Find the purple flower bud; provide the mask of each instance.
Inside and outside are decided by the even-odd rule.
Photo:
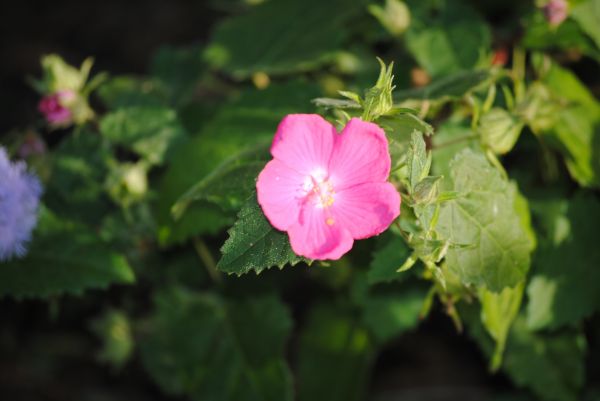
[[[0,146],[0,262],[15,257],[23,256],[26,252],[26,246],[30,239],[32,231],[37,222],[37,213],[42,189],[39,181],[35,175],[27,172],[27,168],[24,162],[11,163],[4,149]]]
[[[70,109],[64,106],[75,99],[76,95],[72,90],[65,90],[63,91],[59,91],[53,94],[45,96],[41,99],[38,105],[38,109],[44,116],[49,124],[55,126],[64,126],[72,124],[72,113]]]
[[[543,8],[543,12],[548,23],[553,26],[558,26],[567,18],[568,14],[568,5],[566,0],[550,0]]]

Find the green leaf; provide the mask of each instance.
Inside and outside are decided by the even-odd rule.
[[[180,105],[189,99],[196,88],[197,83],[205,69],[201,50],[197,47],[183,48],[161,47],[152,60],[151,73],[163,83],[171,104],[176,106]]]
[[[113,77],[99,87],[98,92],[101,99],[109,108],[114,110],[122,108],[134,107],[157,107],[166,106],[167,102],[167,96],[161,83],[155,79],[134,77],[122,75]]]
[[[297,376],[298,396],[299,401],[358,401],[364,399],[370,365],[373,357],[373,346],[370,341],[368,332],[353,315],[350,311],[332,306],[321,305],[314,307],[309,316],[308,320],[300,335],[300,344],[298,354],[298,372]]]
[[[550,135],[557,140],[561,144],[557,147],[564,155],[567,167],[572,177],[582,186],[600,188],[600,163],[598,157],[600,150],[600,119],[591,122],[590,114],[584,108],[578,107],[574,107],[561,112],[559,116],[559,120]]]
[[[433,135],[433,127],[412,113],[396,110],[387,115],[381,117],[377,119],[377,124],[381,126],[385,131],[389,142],[389,148],[392,161],[392,167],[396,168],[403,164],[406,160],[407,153],[409,149],[413,132],[418,131],[428,136]]]
[[[600,308],[600,254],[595,252],[597,224],[600,219],[600,202],[592,196],[579,195],[570,201],[553,199],[548,199],[536,202],[533,214],[546,224],[542,229],[544,235],[534,259],[534,274],[527,289],[528,298],[527,313],[527,324],[532,329],[553,329],[566,325],[577,325],[580,320],[589,316]]]
[[[263,143],[239,152],[226,160],[208,175],[194,185],[177,201],[172,210],[175,217],[180,218],[191,203],[198,200],[203,200],[215,203],[227,210],[238,210],[241,206],[255,190],[257,176],[270,158],[267,144]]]
[[[412,22],[405,36],[408,49],[417,61],[431,76],[436,77],[475,67],[480,60],[483,53],[491,47],[491,34],[489,26],[472,8],[461,2],[455,1],[450,4],[434,2],[416,2],[411,9]]]
[[[372,333],[376,342],[380,344],[386,343],[412,328],[416,327],[420,320],[419,318],[427,293],[427,291],[417,287],[393,292],[379,293],[370,294],[365,300],[363,306],[363,321],[365,325]]]
[[[407,275],[397,273],[398,268],[404,264],[406,260],[410,255],[410,250],[403,239],[397,235],[387,234],[378,238],[378,247],[373,254],[372,259],[367,276],[368,283],[371,284],[400,280],[404,279]]]
[[[470,127],[466,121],[454,121],[450,120],[440,125],[436,131],[436,135],[432,137],[433,146],[432,153],[432,168],[433,174],[440,175],[448,177],[450,173],[450,164],[455,155],[465,148],[469,148],[475,151],[481,151],[481,147],[478,135],[472,131]],[[448,184],[448,180],[444,180],[441,184]],[[450,188],[444,185],[444,189],[449,190]]]
[[[558,148],[564,155],[569,172],[582,186],[600,187],[600,162],[598,156],[600,152],[600,104],[586,87],[572,72],[553,63],[542,78],[544,82],[557,97],[567,100],[568,104],[556,116],[557,121],[553,129],[543,133],[545,136],[558,142]],[[533,60],[539,65],[545,62],[539,58]]]
[[[207,60],[214,66],[224,69],[238,78],[245,78],[256,72],[263,72],[267,74],[284,74],[315,69],[332,59],[337,51],[342,50],[344,42],[349,35],[350,20],[362,9],[362,1],[338,0],[323,2],[319,0],[296,1],[292,0],[268,1],[251,9],[249,13],[226,20],[216,27],[211,43],[205,53]],[[290,16],[301,16],[301,18],[290,18]]]
[[[522,193],[518,192],[517,191],[515,201],[515,210],[521,220],[521,224],[527,235],[531,251],[535,250],[537,246],[537,237],[533,227],[532,222],[531,213],[528,200]]]
[[[535,395],[537,399],[548,401],[568,401],[580,399],[579,395],[585,376],[585,368],[584,359],[586,348],[585,338],[581,332],[569,330],[555,333],[536,333],[529,331],[522,314],[514,320],[507,342],[502,369],[517,386],[530,389]],[[490,339],[486,334],[476,314],[462,309],[461,316],[468,321],[469,334],[475,338],[487,355],[491,356],[494,348]]]
[[[258,274],[264,270],[275,266],[282,268],[287,264],[294,265],[303,260],[292,251],[287,234],[277,230],[271,226],[257,202],[254,194],[242,208],[235,224],[229,231],[229,237],[221,249],[223,255],[217,267],[227,273],[241,275],[253,270]]]
[[[443,177],[441,176],[429,176],[424,178],[415,186],[411,195],[412,195],[413,200],[416,205],[427,205],[432,203],[438,199],[438,190],[439,184]],[[419,215],[422,213],[416,213]]]
[[[354,100],[326,98],[325,97],[313,99],[313,102],[316,106],[325,108],[326,109],[357,109],[361,108],[360,99],[359,95],[357,94],[344,91],[340,91],[340,94],[345,97],[352,97]]]
[[[478,88],[486,85],[496,78],[489,70],[475,70],[473,71],[461,71],[449,74],[433,80],[430,84],[421,88],[395,91],[394,99],[397,103],[406,100],[414,100],[445,101],[462,98],[467,94]]]
[[[526,49],[543,50],[553,50],[557,48],[564,50],[580,52],[599,61],[600,61],[600,51],[592,39],[586,35],[581,26],[573,19],[567,19],[561,23],[558,27],[550,25],[543,14],[542,10],[539,10],[524,18],[523,25],[526,29],[521,43]]]
[[[517,385],[529,388],[541,399],[551,401],[568,401],[579,399],[578,395],[583,384],[585,371],[584,358],[586,347],[584,335],[576,332],[570,333],[568,332],[544,335],[534,334],[528,330],[523,319],[518,319],[514,322],[512,332],[507,346],[504,363],[504,368],[511,378]]]
[[[408,175],[408,182],[411,193],[415,188],[424,178],[428,176],[432,160],[431,155],[426,152],[426,145],[422,133],[414,130],[411,136],[411,141],[407,157]]]
[[[409,136],[414,130],[422,132],[426,136],[433,136],[434,130],[432,126],[417,116],[415,111],[408,109],[395,108],[385,116],[380,117],[377,121],[377,123],[387,130],[397,135],[403,134]]]
[[[205,178],[223,163],[241,150],[272,139],[279,123],[286,114],[311,111],[310,100],[318,93],[313,85],[298,80],[284,84],[273,84],[264,90],[249,90],[242,92],[238,98],[224,106],[213,118],[204,125],[201,132],[181,144],[174,150],[172,160],[167,170],[160,180],[158,187],[159,197],[156,207],[160,243],[168,245],[182,242],[191,236],[207,233],[216,234],[235,221],[235,216],[221,207],[206,201],[196,201],[186,211],[185,218],[174,220],[171,211],[172,207],[182,195],[194,185]],[[230,205],[226,202],[221,204],[230,211]]]
[[[399,0],[386,0],[385,4],[385,8],[375,4],[369,4],[368,9],[371,14],[377,19],[388,32],[394,36],[400,36],[410,25],[410,12],[405,3]]]
[[[345,91],[341,90],[337,92],[342,96],[348,99],[352,102],[356,102],[356,107],[361,107],[362,102],[363,102],[359,94],[349,91]],[[318,105],[324,106],[328,105],[325,103],[324,104],[320,104]],[[317,105],[319,103],[315,101],[319,99],[315,99],[314,101]],[[343,108],[345,107],[340,107]]]
[[[482,143],[497,154],[506,154],[512,149],[517,141],[524,126],[524,122],[519,119],[504,109],[495,107],[480,117],[478,130],[481,136]]]
[[[486,286],[489,291],[497,292],[506,287],[513,287],[524,279],[530,264],[530,254],[532,245],[519,215],[515,210],[516,194],[516,187],[509,182],[481,155],[466,148],[456,156],[450,166],[450,178],[453,189],[461,194],[456,199],[442,203],[437,228],[440,238],[458,246],[450,246],[446,256],[447,267],[460,277],[461,281],[466,285]]]
[[[98,354],[98,359],[103,362],[109,364],[115,369],[121,369],[131,357],[134,347],[134,341],[130,321],[126,314],[122,311],[116,310],[108,310],[102,316],[97,318],[92,321],[91,328],[101,340],[103,344],[102,348]]]
[[[64,218],[83,222],[90,225],[98,225],[112,205],[105,193],[104,183],[107,172],[107,166],[112,157],[108,143],[98,135],[90,131],[82,130],[67,138],[55,149],[52,158],[52,168],[50,178],[45,191],[44,202],[53,211]]]
[[[496,346],[490,364],[492,370],[495,371],[500,368],[510,328],[520,309],[521,304],[526,283],[522,282],[514,288],[506,288],[499,293],[495,293],[482,289],[480,292],[480,300],[482,308],[481,313],[481,320],[487,331],[496,342]]]
[[[179,122],[175,111],[171,109],[162,107],[146,107],[133,107],[120,109],[106,115],[100,122],[100,130],[103,136],[115,144],[126,146],[141,156],[151,164],[161,164],[169,157],[169,153],[177,142],[182,140],[187,134]]]
[[[393,98],[397,106],[401,106],[403,101],[411,100],[437,102],[442,103],[447,101],[460,99],[473,91],[491,84],[502,75],[499,73],[494,73],[489,70],[473,70],[469,71],[461,71],[453,73],[434,79],[432,83],[424,87],[401,90],[395,90],[393,93]],[[313,101],[317,106],[326,108],[349,109],[356,109],[362,106],[354,100],[322,98],[318,98]],[[407,118],[399,123],[411,123],[409,133],[414,129],[419,130],[430,136],[433,132],[433,128],[428,124],[418,126],[414,126],[415,121],[410,122],[409,118],[416,117],[413,113],[400,113],[400,115],[407,114],[412,114],[412,116],[407,115],[402,117]],[[381,116],[377,122],[382,125],[387,123],[388,116]],[[392,111],[391,116],[396,116]]]
[[[146,332],[140,344],[142,361],[147,371],[166,392],[175,395],[187,395],[194,400],[251,401],[284,401],[293,400],[291,375],[283,357],[285,343],[290,333],[292,323],[288,311],[279,300],[271,296],[261,296],[239,301],[226,301],[215,295],[189,292],[173,289],[157,295],[155,312],[145,327]]]
[[[113,284],[132,284],[135,280],[134,273],[127,261],[122,255],[114,252],[105,244],[99,241],[95,233],[79,227],[54,227],[46,232],[42,229],[49,224],[60,224],[50,222],[53,216],[42,216],[40,223],[42,227],[38,229],[26,257],[0,265],[0,296],[11,296],[17,298],[45,298],[65,294],[81,295],[87,289],[104,289]]]
[[[600,0],[587,0],[577,3],[570,11],[570,16],[576,20],[585,33],[586,33],[593,39],[596,44],[597,48],[600,48],[600,26],[597,21],[600,21]]]

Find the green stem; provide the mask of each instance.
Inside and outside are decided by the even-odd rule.
[[[205,266],[208,273],[211,278],[215,283],[220,284],[222,283],[222,278],[221,274],[217,268],[217,265],[212,255],[205,242],[201,238],[195,237],[193,243],[196,251],[199,257]]]

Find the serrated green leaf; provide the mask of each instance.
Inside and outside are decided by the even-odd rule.
[[[279,300],[271,296],[261,296],[241,301],[227,301],[215,295],[186,292],[182,290],[172,289],[157,296],[155,313],[147,324],[146,333],[140,344],[142,360],[145,368],[166,392],[176,395],[187,395],[193,400],[252,401],[292,401],[291,375],[283,357],[284,345],[290,333],[292,323],[288,311]]]
[[[516,187],[504,179],[499,171],[492,167],[485,157],[466,148],[455,157],[450,167],[450,178],[453,189],[462,194],[458,198],[442,203],[437,229],[440,238],[455,244],[469,245],[449,248],[445,259],[449,269],[459,276],[462,282],[467,285],[486,286],[490,291],[497,292],[506,287],[511,287],[522,281],[529,268],[531,247],[528,236],[515,209]]]
[[[113,143],[127,147],[134,151],[151,164],[161,164],[169,157],[169,153],[177,143],[185,138],[186,132],[178,120],[176,112],[170,108],[144,106],[146,107],[133,107],[120,109],[104,116],[100,123],[100,130],[102,135]]]
[[[451,4],[438,3],[434,6],[428,2],[415,2],[411,9],[412,22],[406,33],[405,38],[408,49],[421,66],[432,76],[436,77],[459,71],[473,68],[479,61],[483,52],[490,48],[491,42],[491,34],[489,26],[474,9],[461,2],[456,1]]]
[[[238,210],[255,189],[256,178],[270,158],[267,143],[260,144],[244,150],[227,159],[212,172],[189,189],[177,202],[172,209],[175,218],[180,218],[191,203],[198,200],[211,201],[226,210]]]
[[[36,234],[26,257],[0,265],[0,296],[11,296],[17,298],[45,298],[65,294],[81,295],[86,289],[103,289],[112,284],[132,284],[135,280],[135,274],[124,257],[114,252],[105,244],[99,241],[94,233],[81,228],[71,227],[60,227],[57,231],[53,230]]]
[[[406,260],[410,255],[410,250],[403,239],[396,235],[389,234],[378,237],[378,247],[372,256],[372,260],[367,275],[367,279],[369,284],[394,281],[403,279],[407,276],[397,272],[398,268],[404,264]]]
[[[224,106],[213,118],[204,125],[201,132],[179,146],[174,152],[173,157],[168,169],[161,179],[158,188],[160,195],[156,206],[157,218],[159,225],[159,241],[165,245],[179,243],[194,235],[209,233],[215,234],[234,223],[235,215],[211,203],[204,201],[194,202],[186,211],[185,218],[174,220],[170,209],[187,190],[208,175],[222,163],[250,145],[271,140],[281,119],[287,114],[292,113],[305,112],[311,109],[310,101],[317,93],[315,86],[299,81],[282,84],[273,84],[264,90],[246,90],[235,100]]]
[[[217,26],[210,44],[205,53],[207,60],[213,65],[224,69],[238,78],[245,78],[256,72],[263,72],[269,74],[283,74],[314,69],[333,58],[335,52],[342,49],[342,44],[349,34],[348,23],[361,10],[362,1],[337,0],[323,2],[316,0],[298,1],[288,0],[267,2],[252,8],[248,14],[228,19]],[[302,16],[302,18],[294,18],[290,20],[290,16]]]
[[[257,202],[254,194],[245,204],[239,213],[237,222],[229,231],[229,237],[221,249],[222,257],[217,266],[221,270],[227,273],[244,274],[253,269],[257,274],[268,268],[275,267],[283,268],[287,264],[294,265],[303,260],[292,251],[287,235],[271,226]]]
[[[551,199],[536,202],[535,215],[544,222],[543,231],[544,235],[534,259],[534,274],[528,287],[527,324],[532,329],[553,329],[567,325],[576,325],[580,320],[589,316],[600,308],[600,255],[594,251],[596,247],[595,233],[597,229],[597,223],[600,219],[600,202],[592,196],[578,195],[571,201]]]

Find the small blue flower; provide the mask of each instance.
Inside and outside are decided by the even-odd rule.
[[[36,226],[39,201],[42,190],[39,180],[36,176],[28,172],[25,162],[17,162],[11,163],[4,148],[0,147],[0,261],[4,261],[14,257],[22,257],[26,252],[26,246],[31,237],[32,230]]]

